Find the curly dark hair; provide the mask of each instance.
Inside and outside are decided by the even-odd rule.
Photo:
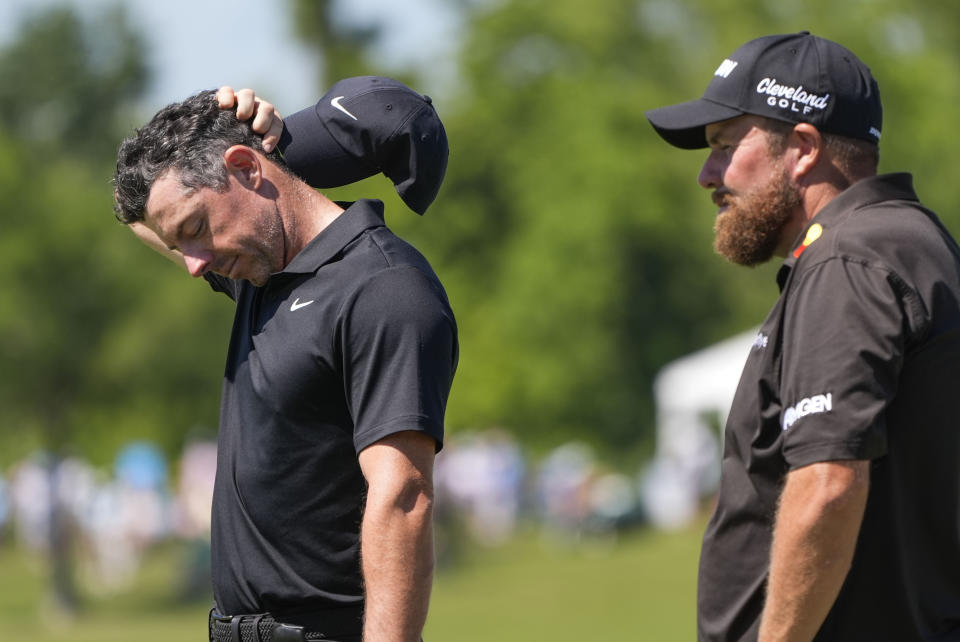
[[[114,176],[115,214],[119,221],[128,224],[143,220],[147,200],[154,181],[170,169],[178,170],[183,185],[188,188],[209,187],[218,191],[224,191],[228,185],[228,178],[222,155],[230,146],[239,144],[248,146],[264,154],[271,161],[288,172],[287,167],[279,151],[275,150],[268,154],[263,151],[261,136],[253,132],[249,123],[239,121],[236,116],[236,109],[219,109],[215,90],[204,90],[181,102],[168,105],[159,111],[148,124],[123,141],[118,151],[117,168]]]

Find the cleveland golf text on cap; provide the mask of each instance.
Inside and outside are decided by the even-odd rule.
[[[868,67],[845,47],[804,31],[794,34],[767,36],[748,41],[720,63],[702,97],[696,100],[647,111],[646,116],[658,133],[669,143],[680,148],[693,149],[707,147],[704,126],[746,114],[752,114],[792,123],[808,122],[822,131],[877,143],[881,139],[882,109],[878,86]]]

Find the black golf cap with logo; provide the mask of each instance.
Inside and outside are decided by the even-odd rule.
[[[820,131],[878,143],[882,124],[882,109],[878,86],[868,67],[847,49],[838,44],[803,31],[795,34],[773,35],[754,39],[741,46],[721,63],[700,99],[648,111],[645,115],[662,138],[672,145],[686,150],[708,147],[704,126],[746,114],[757,115],[791,123],[809,122]]]
[[[396,80],[377,76],[362,76],[344,79],[336,83],[316,105],[284,118],[284,129],[277,147],[289,164],[298,168],[301,177],[314,187],[327,188],[343,186],[382,172],[393,182],[400,197],[415,212],[423,214],[436,197],[445,175],[449,152],[445,130],[429,97],[418,93]]]

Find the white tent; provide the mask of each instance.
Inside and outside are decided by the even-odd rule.
[[[726,420],[744,363],[759,334],[755,328],[673,361],[662,368],[654,381],[657,433],[655,457],[647,471],[643,485],[643,497],[647,515],[656,526],[674,528],[688,523],[696,514],[700,500],[716,491],[719,482],[721,430]]]

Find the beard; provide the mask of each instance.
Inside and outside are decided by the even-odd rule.
[[[735,264],[752,267],[767,261],[773,256],[781,241],[785,229],[794,209],[801,204],[801,196],[798,189],[789,181],[786,171],[782,170],[765,186],[735,198],[726,193],[721,200],[728,208],[716,218],[714,249],[721,255]]]

